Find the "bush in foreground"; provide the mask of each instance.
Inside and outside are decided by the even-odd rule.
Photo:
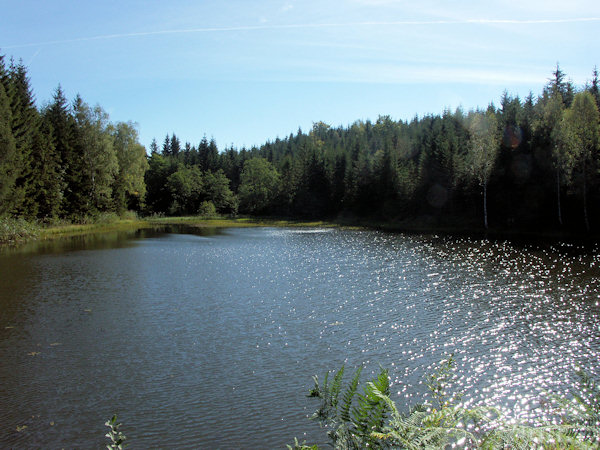
[[[376,377],[366,383],[361,392],[359,388],[359,380],[362,368],[356,371],[349,383],[343,384],[344,366],[330,378],[328,373],[321,384],[314,376],[315,385],[308,395],[321,400],[320,406],[311,418],[328,429],[327,434],[333,447],[338,449],[386,448],[409,449],[437,448],[528,449],[532,448],[561,449],[600,448],[600,388],[595,381],[580,371],[570,398],[555,398],[556,414],[559,419],[558,423],[544,423],[536,426],[524,424],[508,424],[499,409],[489,406],[466,408],[460,404],[460,394],[451,394],[448,390],[455,361],[452,357],[442,363],[437,371],[426,379],[430,395],[424,403],[411,408],[408,413],[401,413],[389,396],[389,379],[387,370],[382,369]],[[296,441],[291,449],[314,449]]]

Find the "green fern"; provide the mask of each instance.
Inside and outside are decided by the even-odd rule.
[[[333,381],[329,383],[329,371],[325,376],[323,384],[319,384],[318,377],[313,377],[315,385],[308,396],[321,398],[321,404],[311,418],[320,422],[322,426],[329,428],[328,435],[335,448],[362,448],[376,444],[371,437],[371,432],[381,428],[385,422],[387,407],[384,401],[375,393],[381,391],[389,394],[389,383],[388,372],[382,369],[381,373],[365,386],[362,394],[358,392],[359,382],[363,367],[358,368],[347,386],[343,386],[344,366],[333,376]]]
[[[468,409],[459,404],[460,394],[451,392],[449,387],[453,377],[454,359],[451,355],[447,360],[442,361],[436,371],[426,379],[431,398],[423,404],[414,406],[405,414],[401,413],[389,396],[389,379],[387,370],[383,370],[359,392],[359,381],[362,368],[357,369],[349,384],[343,387],[344,367],[333,375],[333,381],[329,384],[329,372],[325,378],[325,382],[320,386],[316,376],[311,396],[321,398],[321,406],[313,417],[329,429],[328,435],[335,449],[387,448],[407,449],[440,448],[523,449],[600,449],[600,389],[595,381],[581,371],[576,372],[579,379],[569,399],[560,399],[561,407],[554,412],[563,416],[562,424],[543,424],[536,426],[525,424],[507,424],[497,408],[485,406]]]
[[[362,372],[362,365],[356,371],[348,387],[344,393],[343,398],[343,402],[340,411],[340,417],[342,422],[346,423],[350,422],[350,409],[358,388],[360,376]]]
[[[386,402],[377,394],[389,395],[389,378],[387,370],[382,369],[379,375],[371,381],[367,382],[362,394],[357,394],[357,405],[352,408],[352,413],[351,422],[353,426],[355,434],[359,436],[369,444],[374,444],[370,436],[373,431],[381,430],[385,422],[388,409]]]

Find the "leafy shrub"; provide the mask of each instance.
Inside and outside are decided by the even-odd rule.
[[[0,243],[15,243],[27,239],[35,237],[39,234],[40,228],[38,224],[29,222],[21,218],[17,219],[6,217],[0,219]]]
[[[599,448],[600,438],[600,386],[582,371],[577,372],[579,380],[575,385],[570,398],[556,398],[561,407],[557,410],[562,419],[561,424],[547,423],[534,426],[527,424],[509,424],[496,407],[485,406],[469,409],[459,404],[461,393],[450,393],[449,388],[455,360],[451,357],[441,363],[439,367],[426,381],[430,394],[425,403],[414,406],[406,413],[401,413],[389,396],[388,372],[384,369],[364,387],[360,395],[359,382],[362,367],[357,370],[349,383],[343,386],[344,366],[329,381],[329,372],[321,385],[317,377],[313,377],[315,385],[308,395],[321,400],[321,404],[311,418],[330,430],[327,433],[335,449],[387,448],[408,449],[437,448],[528,449],[532,448],[555,449]],[[304,445],[299,446],[296,440],[294,448],[310,448]]]
[[[206,217],[215,217],[217,213],[216,208],[212,201],[203,201],[200,205],[198,211],[198,215]]]
[[[128,210],[128,211],[123,212],[120,216],[121,219],[126,220],[130,220],[132,221],[139,220],[139,218],[138,214],[134,211],[132,211]]]

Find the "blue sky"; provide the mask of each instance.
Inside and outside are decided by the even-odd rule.
[[[258,145],[296,132],[300,127],[307,132],[316,121],[345,126],[359,119],[376,120],[380,114],[403,120],[460,106],[468,109],[498,101],[503,91],[522,96],[540,93],[557,63],[578,86],[590,79],[593,67],[600,64],[600,5],[599,1],[505,0],[482,1],[326,0],[317,1],[283,0],[130,1],[0,0],[0,53],[24,60],[39,105],[48,101],[59,82],[71,100],[78,92],[89,104],[101,104],[113,121],[137,121],[141,142],[148,147],[153,136],[160,144],[166,134],[175,132],[182,140],[197,144],[204,135],[217,141],[219,148]]]

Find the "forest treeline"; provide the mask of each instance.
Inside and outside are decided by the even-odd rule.
[[[248,149],[226,148],[220,151],[215,141],[204,138],[196,145],[181,142],[174,132],[158,144],[155,138],[147,151],[139,142],[134,123],[112,123],[100,106],[90,107],[78,96],[70,103],[59,86],[49,103],[37,109],[25,66],[1,60],[0,70],[0,215],[47,221],[65,219],[77,222],[103,212],[178,215],[224,213],[349,220],[369,219],[419,227],[449,227],[468,230],[491,227],[502,230],[600,230],[600,132],[598,71],[594,68],[591,79],[584,87],[575,87],[557,65],[542,93],[521,98],[504,93],[498,105],[466,112],[460,109],[398,122],[387,116],[335,128],[319,121],[310,129]]]
[[[78,222],[104,212],[122,213],[129,209],[138,210],[142,208],[146,189],[144,179],[148,165],[145,148],[139,143],[136,127],[131,123],[111,123],[107,113],[99,106],[91,107],[78,95],[71,103],[67,100],[60,86],[55,91],[51,102],[37,109],[26,69],[22,63],[7,65],[0,55],[0,217],[7,216],[51,222],[59,219]]]

